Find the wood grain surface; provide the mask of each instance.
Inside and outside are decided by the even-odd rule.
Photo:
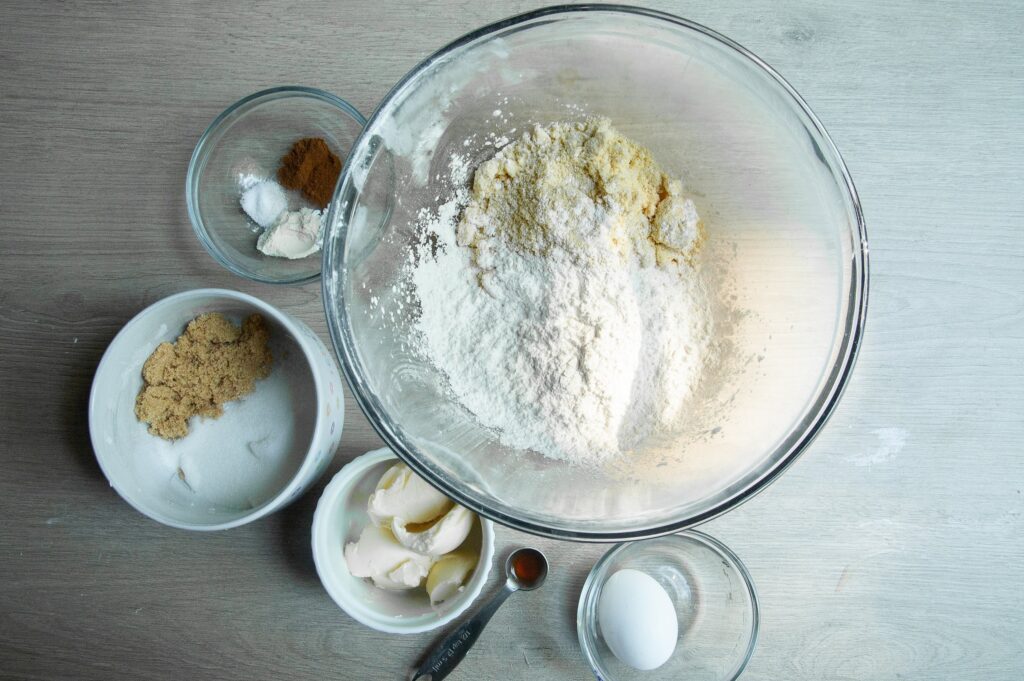
[[[105,347],[128,318],[160,297],[197,286],[229,287],[252,293],[305,320],[326,339],[319,288],[251,285],[218,267],[193,237],[182,197],[186,165],[198,135],[224,106],[267,85],[302,83],[336,92],[367,114],[395,81],[431,50],[486,22],[537,6],[533,3],[422,2],[45,2],[4,0],[0,13],[0,439],[0,677],[14,679],[399,679],[436,635],[398,636],[376,633],[353,622],[330,601],[315,575],[309,547],[310,518],[323,481],[291,508],[228,533],[196,534],[163,527],[134,512],[109,488],[93,457],[87,433],[86,400],[93,372]],[[873,270],[868,331],[855,375],[834,418],[804,457],[767,492],[703,528],[727,542],[748,564],[762,599],[762,636],[746,676],[749,680],[976,679],[1016,681],[1024,676],[1024,62],[1021,2],[841,2],[777,3],[766,0],[696,0],[651,5],[709,25],[744,44],[778,69],[807,99],[840,146],[860,191],[868,218]],[[607,547],[544,541],[500,529],[500,552],[524,543],[542,546],[554,563],[550,581],[539,591],[512,598],[456,674],[456,679],[589,679],[575,636],[575,604],[587,570]],[[332,471],[380,442],[350,399],[345,436]]]

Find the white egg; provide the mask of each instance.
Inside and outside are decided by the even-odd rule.
[[[634,569],[622,569],[613,574],[604,585],[598,605],[598,618],[601,634],[614,655],[624,663],[638,670],[651,670],[661,666],[670,658],[676,646],[678,633],[678,619],[671,599],[663,587],[654,579],[645,573]]]

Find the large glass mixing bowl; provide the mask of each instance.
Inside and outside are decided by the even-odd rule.
[[[665,534],[706,521],[751,497],[775,478],[807,447],[835,406],[853,366],[865,319],[868,267],[866,232],[855,189],[836,147],[802,99],[775,71],[738,44],[695,23],[653,11],[619,6],[575,6],[544,9],[487,26],[451,43],[414,68],[383,100],[351,152],[328,217],[323,270],[324,299],[331,336],[355,398],[385,442],[416,471],[459,502],[496,521],[531,533],[576,540],[617,541]],[[448,392],[445,376],[415,351],[417,301],[403,285],[414,244],[423,239],[414,226],[422,210],[434,211],[452,191],[446,180],[452,154],[463,154],[476,164],[529,125],[592,115],[607,116],[623,134],[646,146],[669,175],[683,177],[704,218],[708,235],[704,255],[714,290],[721,359],[708,369],[690,406],[691,427],[670,446],[657,445],[599,469],[577,466],[505,447]]]

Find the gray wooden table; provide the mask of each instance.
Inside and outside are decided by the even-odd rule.
[[[323,482],[286,511],[238,530],[195,535],[158,525],[131,510],[108,486],[93,459],[86,426],[86,399],[95,365],[119,326],[147,304],[174,292],[202,286],[228,286],[258,295],[307,321],[326,338],[318,286],[279,288],[248,284],[219,268],[193,238],[182,197],[185,168],[198,134],[224,106],[250,92],[275,84],[303,83],[337,92],[368,114],[393,82],[430,51],[471,28],[534,5],[452,1],[403,5],[387,2],[5,2],[0,7],[0,676],[10,678],[137,679],[398,679],[433,637],[378,634],[353,622],[329,600],[316,578],[308,543],[312,511]],[[869,226],[873,270],[868,331],[856,372],[832,422],[806,455],[764,495],[704,527],[740,553],[756,580],[763,608],[762,635],[746,679],[1020,679],[1024,674],[1024,163],[1024,8],[1019,1],[977,3],[823,2],[780,5],[766,0],[654,4],[717,29],[755,51],[784,74],[816,110],[842,151],[861,192]],[[575,604],[585,573],[606,547],[542,541],[501,529],[500,545],[539,544],[555,563],[544,589],[512,599],[453,679],[589,679],[573,630]],[[380,442],[350,400],[343,443],[332,470]]]

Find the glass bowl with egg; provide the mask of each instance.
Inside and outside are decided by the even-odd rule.
[[[322,225],[327,206],[297,191],[284,188],[276,181],[282,160],[296,142],[306,139],[321,139],[342,164],[366,120],[349,102],[322,90],[300,86],[283,86],[256,92],[231,105],[211,123],[198,141],[190,161],[186,179],[186,201],[190,220],[201,244],[219,264],[235,274],[254,281],[276,284],[304,284],[320,277]]]
[[[607,552],[592,569],[581,592],[577,613],[577,631],[582,652],[597,679],[612,681],[639,678],[657,680],[732,681],[740,676],[752,656],[758,636],[759,620],[758,602],[752,579],[740,559],[725,545],[702,532],[692,531],[619,545]]]
[[[453,41],[415,67],[384,98],[355,144],[328,216],[322,285],[329,332],[354,397],[379,435],[410,467],[463,506],[519,530],[573,541],[623,541],[669,534],[706,521],[753,497],[786,470],[821,432],[851,375],[864,329],[868,287],[867,235],[859,200],[843,160],[819,120],[792,87],[764,61],[730,39],[689,20],[637,7],[587,5],[550,7],[491,24]],[[453,189],[451,169],[456,158],[476,169],[535,126],[606,116],[622,134],[648,150],[669,176],[682,178],[702,218],[705,235],[701,254],[712,300],[715,354],[685,405],[686,425],[671,437],[643,442],[598,465],[577,465],[513,443],[505,435],[519,423],[481,424],[478,405],[466,402],[434,359],[444,333],[424,344],[423,305],[415,272],[442,247],[420,228],[423,214],[440,216]],[[495,345],[460,340],[466,366],[489,361]],[[532,360],[538,354],[525,344],[508,362]],[[452,323],[478,313],[469,303],[451,315]],[[480,385],[478,393],[494,397],[504,386]],[[629,382],[612,397],[630,401]],[[646,361],[639,345],[633,363]]]

